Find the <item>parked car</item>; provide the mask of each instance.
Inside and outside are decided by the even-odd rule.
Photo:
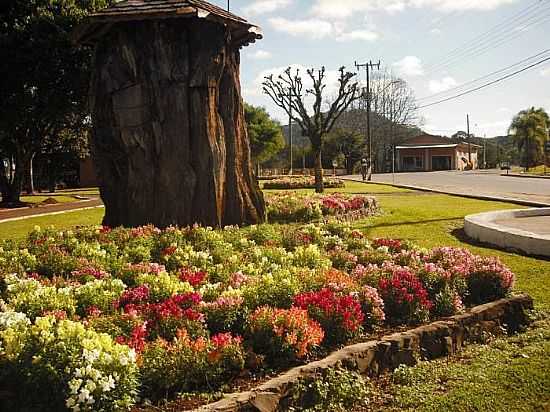
[[[500,166],[500,169],[503,170],[511,170],[511,167],[509,162],[502,162]]]

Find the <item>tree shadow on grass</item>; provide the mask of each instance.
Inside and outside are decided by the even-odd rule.
[[[367,229],[381,228],[386,227],[391,227],[407,225],[421,225],[433,223],[452,221],[456,221],[464,218],[461,216],[456,217],[447,218],[433,219],[427,219],[412,221],[401,221],[388,223],[370,224],[372,225],[367,224]]]
[[[530,255],[520,250],[514,249],[509,249],[501,247],[484,242],[479,241],[469,238],[466,234],[464,228],[460,228],[451,231],[451,235],[452,235],[458,240],[469,245],[502,252],[507,253],[513,254],[524,257],[533,258],[539,260],[546,261],[550,261],[550,258],[542,256]]]

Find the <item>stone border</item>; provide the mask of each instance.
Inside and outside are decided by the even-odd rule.
[[[275,412],[292,387],[304,378],[314,376],[327,369],[339,367],[343,367],[359,371],[360,373],[375,376],[385,371],[394,369],[402,364],[413,365],[420,359],[432,359],[458,352],[469,341],[480,341],[486,333],[502,334],[504,328],[509,332],[515,332],[528,322],[526,311],[533,308],[533,299],[528,295],[519,295],[471,308],[467,313],[451,317],[401,333],[397,333],[383,337],[381,340],[365,342],[345,347],[318,361],[294,368],[250,391],[230,394],[218,401],[198,408],[194,412],[231,412],[246,411]]]
[[[495,221],[503,219],[508,219],[525,217],[550,216],[550,208],[540,208],[538,209],[523,209],[490,212],[466,216],[464,220],[464,229],[467,236],[475,240],[497,246],[506,249],[521,251],[530,255],[550,257],[550,235],[544,235],[518,229],[497,224]]]
[[[507,177],[527,178],[550,179],[550,175],[543,175],[527,174],[523,174],[511,173],[509,174],[500,174],[500,176]]]

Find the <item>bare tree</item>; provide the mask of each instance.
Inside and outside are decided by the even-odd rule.
[[[395,145],[407,138],[413,136],[422,122],[418,114],[416,100],[413,92],[405,80],[394,76],[391,72],[386,70],[375,77],[371,83],[371,89],[370,93],[372,114],[371,119],[371,136],[373,140],[373,150],[376,169],[381,172],[386,153],[394,153]],[[339,122],[338,127],[343,127],[365,135],[367,126],[366,119],[366,95],[364,94],[360,100],[353,104]]]
[[[353,80],[357,74],[345,71],[345,67],[339,68],[338,89],[337,94],[330,104],[327,111],[323,111],[323,94],[327,86],[326,79],[325,66],[318,70],[310,69],[306,71],[309,78],[312,82],[312,87],[304,90],[304,85],[299,69],[292,73],[290,66],[281,74],[275,78],[273,75],[267,76],[262,84],[264,92],[272,99],[275,104],[286,112],[300,127],[303,135],[308,137],[310,141],[315,160],[315,182],[316,192],[320,193],[324,192],[322,158],[322,147],[324,138],[333,128],[337,120],[348,108],[352,103],[361,97],[359,84]],[[307,110],[306,97],[313,97],[312,116]]]

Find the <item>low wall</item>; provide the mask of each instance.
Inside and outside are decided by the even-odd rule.
[[[526,311],[533,308],[533,301],[529,295],[520,295],[475,307],[463,314],[451,317],[401,333],[385,336],[380,340],[352,345],[337,351],[325,358],[293,369],[265,383],[250,391],[227,395],[219,401],[196,409],[195,412],[227,412],[248,411],[275,412],[291,388],[303,378],[313,376],[326,369],[340,367],[346,367],[367,375],[375,376],[387,370],[392,370],[402,364],[414,365],[417,359],[433,359],[460,351],[466,342],[481,340],[486,333],[502,334],[504,329],[514,333],[523,325],[528,323]]]
[[[550,257],[550,235],[539,234],[495,223],[500,220],[531,217],[546,216],[550,216],[550,208],[539,208],[537,209],[523,209],[491,212],[465,216],[464,229],[467,236],[475,240],[497,246],[506,249],[516,251],[520,251],[530,255]]]

